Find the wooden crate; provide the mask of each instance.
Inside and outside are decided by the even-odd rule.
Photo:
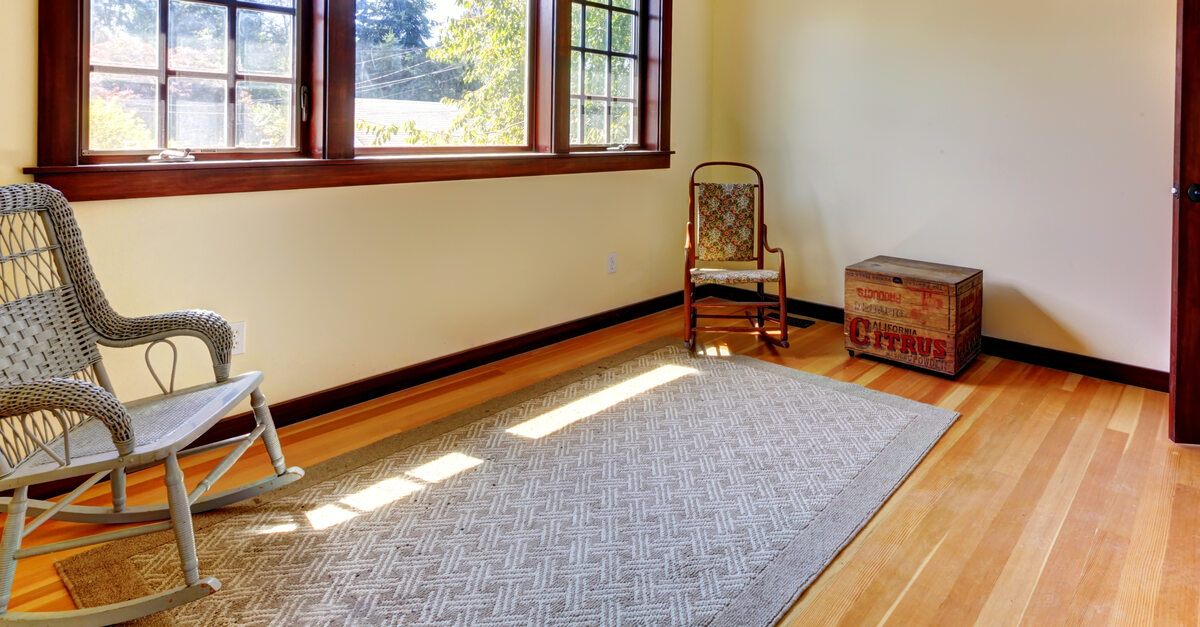
[[[881,256],[847,267],[845,277],[845,303],[844,346],[851,354],[862,353],[950,375],[957,375],[979,354],[981,345],[982,270]]]

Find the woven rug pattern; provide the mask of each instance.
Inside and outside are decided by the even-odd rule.
[[[958,415],[744,357],[695,358],[678,344],[659,342],[561,378],[508,405],[498,402],[476,419],[425,441],[405,446],[342,473],[306,481],[301,488],[197,526],[201,574],[219,577],[224,587],[217,594],[153,619],[181,624],[380,624],[511,625],[538,624],[766,624],[777,618],[868,519]],[[89,597],[88,568],[121,568],[136,575],[133,590],[157,591],[180,584],[177,552],[166,536],[107,564],[84,553],[59,566],[79,600],[89,604],[119,600]]]

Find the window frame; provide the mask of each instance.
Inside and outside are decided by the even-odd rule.
[[[580,94],[570,93],[570,100],[575,100],[577,95],[580,103],[579,124],[581,141],[585,132],[586,104],[592,100],[606,101],[606,134],[611,133],[613,117],[612,106],[614,102],[633,103],[637,122],[637,140],[629,143],[610,142],[598,144],[570,143],[571,149],[575,151],[586,151],[607,150],[611,147],[622,145],[634,149],[642,148],[643,119],[641,115],[644,105],[645,87],[644,83],[647,61],[646,49],[648,42],[645,36],[648,31],[649,18],[646,14],[646,6],[631,10],[611,5],[606,5],[597,0],[572,0],[572,4],[579,4],[581,8],[581,24],[579,45],[569,41],[569,51],[580,53]],[[613,82],[611,72],[613,58],[633,58],[636,62],[636,75],[637,91],[635,98],[621,98],[612,95]],[[615,13],[633,14],[637,21],[635,53],[631,54],[612,51],[612,18]],[[606,50],[592,49],[587,46],[587,15],[589,7],[609,11]],[[586,60],[588,54],[604,56],[607,66],[605,96],[596,96],[587,94]],[[568,107],[567,116],[571,115]]]
[[[599,146],[569,144],[571,0],[531,0],[530,11],[529,147],[472,147],[354,148],[355,0],[298,0],[300,47],[299,85],[309,93],[308,117],[299,121],[298,151],[244,149],[200,154],[190,163],[152,163],[83,153],[83,91],[87,75],[85,11],[89,0],[43,0],[39,3],[38,166],[24,169],[38,181],[53,185],[75,201],[306,188],[665,168],[670,168],[670,85],[672,0],[642,0],[639,147],[621,151]]]
[[[169,9],[171,0],[157,0],[160,12],[158,28],[159,46],[158,67],[151,71],[140,69],[134,71],[118,66],[101,66],[100,70],[111,73],[153,76],[158,79],[158,133],[162,147],[142,150],[92,150],[88,148],[90,75],[94,69],[87,55],[91,34],[88,25],[91,0],[80,0],[79,50],[80,77],[79,96],[79,164],[137,163],[169,146],[169,79],[174,78],[219,78],[227,82],[226,88],[235,92],[226,96],[227,117],[225,131],[231,145],[219,148],[197,148],[191,153],[197,160],[248,160],[294,158],[305,154],[304,140],[308,135],[309,117],[303,115],[301,102],[305,98],[303,77],[309,54],[306,32],[307,1],[297,0],[291,10],[252,0],[200,0],[201,4],[224,7],[227,12],[226,20],[231,36],[227,41],[226,71],[218,72],[172,69],[168,66],[169,26]],[[232,37],[235,32],[238,8],[293,16],[293,79],[286,82],[270,76],[236,71],[236,44]],[[295,146],[272,148],[237,146],[236,84],[245,81],[271,82],[290,85],[292,89],[292,130]]]

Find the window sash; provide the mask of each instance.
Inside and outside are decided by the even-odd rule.
[[[354,154],[362,156],[455,154],[496,153],[536,151],[535,133],[537,109],[534,104],[535,94],[537,90],[535,69],[538,62],[538,52],[537,45],[539,25],[538,15],[540,8],[538,0],[526,0],[526,51],[525,58],[526,76],[525,99],[525,142],[518,144],[456,144],[440,146],[423,145],[364,146],[358,145],[354,146]],[[353,101],[349,103],[351,115],[357,118],[357,95]],[[356,4],[358,0],[348,0]]]
[[[575,92],[572,78],[571,107],[566,113],[573,118],[571,122],[579,133],[579,141],[575,140],[573,131],[570,145],[573,150],[604,149],[619,146],[636,149],[641,148],[643,135],[642,117],[644,86],[641,81],[645,73],[645,43],[642,36],[647,27],[642,17],[648,13],[645,0],[635,0],[636,10],[585,0],[573,0],[571,4],[580,6],[579,42],[570,41],[570,52],[579,54],[579,91]],[[628,15],[636,31],[630,36],[634,52],[614,51],[613,34],[614,15]],[[604,142],[586,142],[588,103],[602,103],[604,107]],[[614,59],[626,59],[632,61],[632,75],[629,83],[633,93],[631,97],[614,96]],[[588,45],[588,16],[591,11],[604,11],[606,15],[606,48],[596,48]],[[589,56],[604,58],[605,82],[604,95],[589,94],[587,70]],[[614,104],[629,105],[631,141],[614,140],[612,136],[614,124]],[[570,72],[574,72],[577,66],[571,55]]]
[[[305,122],[301,111],[303,63],[302,44],[305,38],[303,23],[305,0],[294,0],[293,7],[284,7],[247,0],[188,0],[195,4],[224,7],[226,11],[225,71],[213,71],[169,68],[169,17],[171,0],[156,0],[158,16],[156,68],[132,67],[91,63],[91,0],[80,0],[81,23],[80,27],[82,76],[80,91],[79,124],[80,163],[99,163],[135,161],[168,148],[179,149],[190,148],[197,157],[235,156],[239,158],[278,158],[300,154]],[[142,149],[90,149],[90,80],[93,73],[154,77],[157,81],[156,135],[158,147]],[[225,81],[224,146],[171,146],[169,134],[169,81],[173,78],[192,78]],[[291,76],[285,76],[237,71],[237,41],[238,8],[290,16],[292,20]],[[277,147],[238,146],[238,113],[237,91],[239,84],[245,82],[285,84],[291,86],[291,101],[288,107],[291,116],[289,145]]]

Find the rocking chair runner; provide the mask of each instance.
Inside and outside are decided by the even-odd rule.
[[[690,202],[686,241],[685,290],[686,341],[689,349],[695,349],[697,332],[755,333],[771,345],[788,347],[787,311],[784,252],[767,244],[767,228],[764,222],[763,179],[761,172],[748,164],[722,161],[702,163],[692,171],[689,188]],[[695,287],[706,284],[737,284],[757,283],[756,300],[751,302],[725,303],[696,303]],[[742,168],[754,173],[757,183],[697,183],[697,175],[702,169],[719,166]],[[696,261],[756,262],[756,269],[699,268]],[[750,326],[698,326],[699,319],[750,320]],[[764,268],[764,253],[779,254],[779,270]],[[778,283],[777,300],[769,300],[764,288],[767,283]],[[767,314],[772,311],[778,315],[778,325],[768,325]],[[743,313],[701,313],[701,309],[724,311],[742,309]]]
[[[111,309],[93,272],[70,206],[59,192],[42,184],[0,186],[0,490],[13,490],[13,496],[0,498],[0,510],[7,513],[0,545],[0,623],[108,624],[137,618],[203,597],[220,589],[218,580],[199,576],[191,515],[253,497],[301,478],[303,470],[287,467],[260,383],[263,375],[257,371],[229,377],[232,337],[230,325],[214,312],[193,310],[135,318],[123,318]],[[173,528],[182,564],[184,585],[165,592],[111,605],[65,612],[7,612],[18,559]],[[176,391],[159,382],[163,395],[123,404],[116,398],[96,345],[122,347],[163,342],[174,336],[192,336],[204,341],[212,357],[216,382]],[[109,523],[161,522],[22,549],[22,539],[50,519],[76,522]],[[209,488],[261,437],[274,467],[271,475],[241,487],[206,496]],[[164,463],[168,502],[158,506],[125,506],[126,473]],[[257,426],[247,435],[204,446],[183,450],[249,395]],[[178,458],[227,446],[235,447],[191,493],[186,490]],[[91,475],[80,487],[55,502],[28,499],[29,486],[54,480]],[[78,496],[107,476],[112,492],[112,507],[71,505]]]

